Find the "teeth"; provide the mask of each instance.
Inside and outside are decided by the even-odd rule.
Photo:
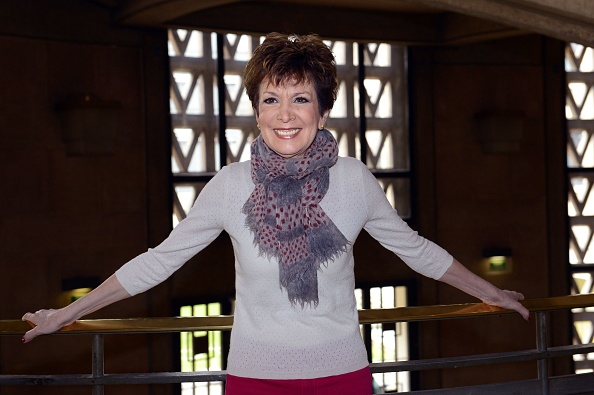
[[[287,136],[291,135],[296,134],[301,130],[299,129],[274,129],[275,133],[276,133],[283,136]]]

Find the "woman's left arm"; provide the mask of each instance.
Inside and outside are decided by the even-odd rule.
[[[470,271],[454,258],[451,265],[439,280],[461,290],[466,293],[479,299],[486,304],[517,311],[524,319],[529,320],[530,316],[529,312],[519,301],[524,299],[524,295],[516,291],[502,290]]]

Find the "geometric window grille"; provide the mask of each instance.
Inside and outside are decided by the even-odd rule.
[[[222,331],[196,331],[192,332],[180,332],[180,360],[181,372],[214,371],[219,371],[223,369],[223,361],[224,355],[222,335]],[[181,395],[223,395],[224,391],[223,382],[219,381],[213,381],[209,382],[187,382],[181,384]],[[180,309],[180,317],[204,316],[221,315],[221,303],[210,303],[206,304],[201,304],[182,306]]]
[[[405,361],[410,360],[409,324],[405,322],[392,323],[368,324],[361,325],[361,331],[371,363]],[[375,309],[384,308],[405,307],[409,305],[407,294],[409,290],[407,286],[402,285],[398,286],[389,286],[362,288],[356,288],[355,293],[358,309],[369,308]],[[378,373],[372,375],[373,379],[374,393],[410,392],[411,388],[410,371]]]
[[[594,195],[593,191],[594,181],[594,102],[594,49],[579,44],[571,43],[566,45],[565,58],[565,65],[567,80],[566,117],[568,134],[567,139],[568,201],[568,212],[570,228],[569,251],[569,268],[571,275],[571,294],[586,294],[594,292]],[[593,342],[594,324],[594,308],[572,310],[573,344],[587,344]],[[575,373],[594,372],[594,355],[590,354],[574,355]]]
[[[328,122],[328,128],[334,135],[338,143],[340,155],[356,157],[365,163],[381,184],[388,199],[403,218],[411,218],[410,185],[410,156],[407,103],[406,48],[385,43],[355,43],[343,41],[326,41],[336,57],[339,87],[339,92]]]
[[[168,47],[170,62],[170,101],[172,153],[173,226],[183,219],[203,186],[222,166],[234,162],[248,160],[250,156],[250,144],[259,134],[251,106],[242,83],[243,70],[254,49],[264,38],[260,36],[210,33],[194,30],[171,29],[168,33]],[[408,134],[406,74],[406,48],[383,43],[370,43],[360,44],[344,41],[326,41],[335,55],[338,69],[339,93],[327,125],[338,141],[340,155],[356,157],[365,162],[381,184],[389,200],[403,218],[411,217],[409,139]]]

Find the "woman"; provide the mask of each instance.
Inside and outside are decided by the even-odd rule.
[[[330,49],[315,35],[300,36],[272,33],[255,51],[245,70],[245,86],[253,107],[261,134],[252,144],[251,161],[225,166],[205,187],[188,215],[162,244],[131,260],[91,293],[64,308],[24,314],[23,319],[37,325],[25,334],[23,341],[28,342],[39,335],[53,332],[87,314],[111,303],[147,290],[161,282],[225,230],[231,237],[236,259],[236,308],[228,363],[227,394],[271,394],[314,393],[363,395],[373,391],[365,349],[360,335],[354,293],[353,244],[362,228],[420,273],[452,285],[489,304],[515,310],[528,320],[529,313],[518,301],[524,298],[520,293],[501,290],[467,270],[446,251],[412,231],[391,207],[377,181],[360,161],[352,158],[338,158],[336,141],[324,127],[337,93],[336,65]]]

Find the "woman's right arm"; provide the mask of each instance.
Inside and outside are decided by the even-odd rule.
[[[99,286],[86,295],[67,306],[60,309],[39,310],[34,313],[27,312],[22,318],[23,321],[27,321],[36,326],[24,334],[22,339],[23,343],[29,342],[39,335],[48,334],[55,332],[65,326],[70,324],[84,316],[111,304],[131,296],[120,283],[115,275],[111,276]]]
[[[27,313],[21,318],[36,326],[24,335],[22,341],[26,343],[40,335],[52,333],[86,315],[113,303],[148,290],[166,279],[189,259],[213,241],[224,228],[225,217],[228,211],[226,203],[226,192],[230,177],[230,166],[226,166],[204,187],[187,217],[176,226],[167,239],[158,246],[130,260],[97,288],[64,308],[56,309],[40,310],[34,313]]]

